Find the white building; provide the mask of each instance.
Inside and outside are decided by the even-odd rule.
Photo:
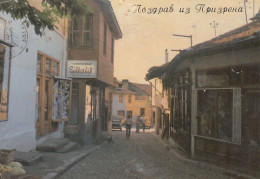
[[[113,93],[112,104],[112,115],[118,116],[122,116],[126,117],[126,103],[125,94],[127,93],[131,93],[129,94],[133,93],[128,90],[121,88],[115,88]]]
[[[62,100],[54,94],[59,91],[58,87],[54,91],[53,88],[57,80],[53,76],[65,77],[66,43],[66,39],[58,30],[52,31],[45,30],[44,36],[37,36],[34,31],[34,26],[30,25],[29,28],[20,21],[15,21],[7,14],[0,13],[0,37],[1,41],[0,46],[0,92],[1,96],[0,117],[0,148],[9,149],[14,149],[22,151],[28,151],[36,148],[36,144],[49,137],[63,137],[63,124],[62,120],[57,120],[57,114],[53,114],[53,111],[59,112],[61,105],[55,103],[55,100]],[[6,42],[13,45],[10,72],[9,69],[9,47],[2,44]],[[66,116],[69,108],[61,114]],[[67,83],[63,88],[70,88]],[[10,78],[10,83],[8,86],[8,75]],[[66,118],[63,116],[58,119]],[[65,108],[65,102],[62,106]]]

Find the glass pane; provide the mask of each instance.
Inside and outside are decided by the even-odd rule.
[[[46,60],[45,71],[46,74],[50,75],[51,69],[51,60],[47,58]]]
[[[53,60],[52,74],[54,76],[58,76],[58,63],[54,61]]]
[[[45,101],[45,107],[44,114],[45,112],[44,116],[44,119],[47,120],[48,120],[49,108],[49,104],[48,106],[49,102],[49,80],[46,80],[45,83],[45,99],[44,97]]]
[[[92,16],[88,16],[85,18],[84,25],[84,30],[89,30],[87,31],[91,30],[92,26]]]
[[[200,135],[207,136],[223,140],[230,141],[232,140],[232,123],[233,113],[232,115],[233,109],[233,91],[231,90],[202,90],[198,91],[198,134]]]
[[[37,73],[42,73],[42,60],[43,56],[39,54],[38,53],[37,62]]]
[[[87,47],[91,46],[91,33],[90,32],[86,32],[85,31],[84,36],[83,46],[87,46]]]
[[[73,30],[83,30],[81,29],[82,27],[82,19],[74,18]]]
[[[81,46],[82,44],[82,37],[81,32],[73,32],[73,44],[71,45],[76,46]]]

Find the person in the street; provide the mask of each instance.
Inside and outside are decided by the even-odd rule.
[[[143,117],[141,118],[142,124],[143,132],[145,132],[145,127],[146,121],[145,117]]]
[[[139,133],[139,131],[141,123],[140,116],[137,116],[136,123],[136,133]]]
[[[125,122],[126,128],[126,136],[129,137],[130,135],[132,124],[132,117],[131,119],[130,115],[128,115]]]

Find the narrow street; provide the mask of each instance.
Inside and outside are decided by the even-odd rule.
[[[100,149],[94,152],[84,159],[82,160],[61,176],[60,178],[64,179],[77,178],[77,179],[84,178],[181,178],[181,179],[185,178],[189,179],[194,178],[215,178],[217,179],[232,178],[226,174],[216,171],[210,167],[205,168],[205,165],[201,165],[177,159],[175,155],[167,150],[153,133],[147,129],[143,134],[142,130],[139,135],[132,131],[129,140],[125,136],[125,131],[113,131],[113,140],[104,144]]]

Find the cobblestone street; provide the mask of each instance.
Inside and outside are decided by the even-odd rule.
[[[129,140],[125,136],[125,131],[113,131],[113,140],[107,143],[102,147],[78,163],[60,177],[63,179],[78,178],[76,179],[85,178],[183,178],[189,179],[194,178],[217,178],[215,179],[234,178],[223,172],[217,171],[210,166],[205,168],[205,165],[196,164],[191,162],[183,161],[179,159],[165,148],[155,135],[151,133],[150,134],[148,129],[144,134],[142,131],[139,135],[132,131]]]

